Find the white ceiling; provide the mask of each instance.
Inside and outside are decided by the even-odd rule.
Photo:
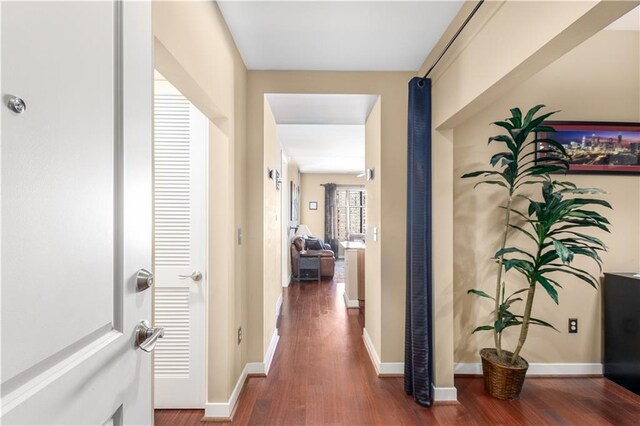
[[[454,0],[432,1],[257,1],[219,0],[217,2],[246,66],[251,70],[381,71],[417,71],[464,2]]]
[[[364,171],[365,163],[365,148],[364,125],[378,97],[377,95],[292,94],[267,94],[266,96],[277,124],[278,137],[287,156],[295,161],[302,173],[345,173],[358,174]]]
[[[329,94],[267,94],[266,96],[275,118],[277,124],[365,124],[366,120],[378,97],[377,95],[351,95]]]
[[[607,27],[606,30],[611,30],[634,31],[640,31],[640,7],[637,7],[631,11],[614,22]]]
[[[278,136],[288,157],[296,162],[301,173],[343,173],[358,174],[363,172],[365,167],[365,152],[364,125],[302,125],[289,124],[277,126]]]

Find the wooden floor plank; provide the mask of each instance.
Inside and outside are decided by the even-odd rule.
[[[403,392],[403,378],[377,378],[362,339],[363,315],[356,310],[347,310],[334,282],[330,279],[322,282],[293,283],[284,290],[282,314],[279,320],[280,339],[269,377],[250,377],[239,399],[233,425],[361,425],[369,424],[394,425],[640,425],[640,397],[603,378],[528,378],[519,401],[500,401],[485,394],[481,378],[459,377],[455,379],[460,404],[435,406],[431,408],[421,407]],[[203,410],[156,410],[155,421],[158,426],[202,424]]]

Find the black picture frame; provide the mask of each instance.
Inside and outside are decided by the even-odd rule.
[[[640,174],[640,123],[620,122],[559,121],[549,121],[542,124],[555,128],[556,132],[551,133],[543,132],[538,133],[537,138],[542,139],[549,138],[555,140],[563,145],[570,157],[569,174],[616,174],[635,175]],[[537,148],[545,149],[545,142],[539,142]]]

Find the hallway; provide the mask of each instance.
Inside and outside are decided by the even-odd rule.
[[[268,377],[249,377],[239,401],[232,424],[307,425],[358,425],[365,424],[398,425],[434,424],[438,425],[472,424],[632,424],[640,415],[640,398],[604,378],[560,378],[528,379],[520,401],[502,402],[485,395],[480,378],[456,378],[460,405],[440,405],[430,409],[419,406],[403,392],[403,378],[377,378],[363,342],[358,310],[345,308],[339,284],[330,279],[320,282],[294,283],[284,289],[284,300],[279,324],[280,340]],[[156,410],[155,420],[157,426],[201,424],[203,410]]]

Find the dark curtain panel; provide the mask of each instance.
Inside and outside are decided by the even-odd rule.
[[[407,248],[405,350],[405,366],[404,385],[406,393],[412,395],[415,401],[424,406],[430,406],[432,399],[431,391],[432,373],[432,285],[431,281],[432,263],[431,243],[432,237],[431,216],[431,80],[415,77],[409,82],[408,109],[408,164],[407,195]]]
[[[331,246],[331,250],[337,255],[338,251],[337,226],[336,200],[337,202],[336,191],[337,185],[333,183],[323,184],[325,191],[325,225],[324,236],[325,242]]]

